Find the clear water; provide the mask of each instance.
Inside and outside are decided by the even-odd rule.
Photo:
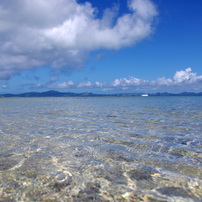
[[[202,201],[202,97],[182,97],[110,97],[88,98],[0,98],[0,201]]]

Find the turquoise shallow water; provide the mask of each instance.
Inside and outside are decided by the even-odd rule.
[[[83,98],[0,98],[0,201],[134,201],[202,201],[202,97],[177,97],[115,97]]]

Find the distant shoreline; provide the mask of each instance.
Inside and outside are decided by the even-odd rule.
[[[131,97],[140,96],[144,93],[126,93],[108,94],[97,94],[84,92],[84,93],[63,92],[61,92],[52,90],[44,92],[30,92],[18,94],[0,94],[0,98],[19,97]],[[202,92],[196,93],[192,92],[188,92],[176,93],[178,94],[163,92],[165,93],[148,93],[149,96],[202,96]]]

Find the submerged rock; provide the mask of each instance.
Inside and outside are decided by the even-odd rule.
[[[19,163],[17,161],[10,159],[0,159],[0,171],[8,170],[9,169],[17,165]]]
[[[101,187],[99,183],[97,182],[93,183],[87,183],[84,189],[80,190],[80,191],[77,196],[78,201],[104,201],[102,197],[98,194],[100,194],[100,189]]]
[[[110,149],[106,151],[107,155],[107,159],[111,159],[115,161],[119,161],[132,162],[135,160],[131,158],[130,158],[122,153],[119,152],[115,150],[111,149]]]
[[[164,195],[171,196],[178,196],[182,197],[191,198],[192,196],[189,192],[179,187],[162,187],[164,188],[157,189],[157,191]]]
[[[71,184],[72,180],[71,176],[67,175],[66,175],[63,173],[59,173],[55,178],[54,183],[54,187],[59,190],[62,188],[67,186]]]
[[[152,168],[147,166],[143,166],[133,170],[130,170],[128,173],[129,177],[133,180],[151,180],[152,178],[152,174],[157,173],[157,171],[156,170]]]

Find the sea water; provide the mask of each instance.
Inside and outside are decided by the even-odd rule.
[[[202,97],[168,96],[153,97],[104,97],[36,98],[0,98],[0,201],[202,201]]]

